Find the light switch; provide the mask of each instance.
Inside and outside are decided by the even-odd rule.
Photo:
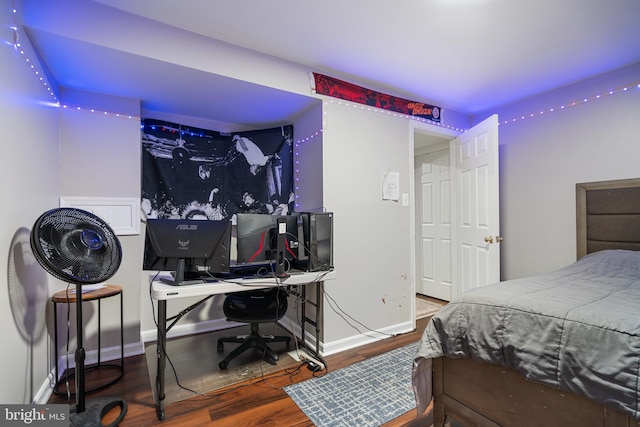
[[[409,194],[407,193],[402,193],[402,206],[409,206]]]

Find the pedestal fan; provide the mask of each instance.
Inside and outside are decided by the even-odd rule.
[[[112,277],[120,267],[122,252],[119,240],[109,225],[99,217],[89,212],[75,208],[58,208],[46,212],[37,219],[31,231],[30,242],[32,250],[37,261],[47,272],[60,280],[76,285],[77,348],[75,354],[76,372],[75,376],[76,406],[71,410],[70,419],[72,425],[83,426],[104,426],[102,419],[111,409],[120,406],[120,413],[117,419],[110,425],[114,426],[118,425],[127,412],[127,403],[123,400],[111,397],[94,399],[91,403],[85,402],[85,380],[84,371],[85,351],[83,347],[82,296],[82,285],[101,283]]]

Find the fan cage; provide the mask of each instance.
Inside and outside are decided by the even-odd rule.
[[[36,260],[51,275],[63,281],[79,284],[94,284],[106,281],[116,273],[120,265],[122,257],[122,251],[120,243],[114,231],[104,220],[90,212],[75,208],[59,208],[45,212],[36,220],[31,233],[31,244]]]

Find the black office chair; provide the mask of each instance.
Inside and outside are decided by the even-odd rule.
[[[251,331],[249,335],[218,338],[218,352],[223,352],[225,342],[240,343],[226,358],[219,363],[220,369],[226,369],[230,361],[248,349],[257,348],[268,362],[275,365],[279,358],[278,354],[266,344],[277,342],[285,342],[289,345],[292,337],[286,336],[260,335],[258,328],[260,323],[275,322],[283,317],[287,310],[287,294],[285,290],[280,288],[272,288],[227,294],[223,306],[224,313],[228,320],[237,322],[250,323]]]

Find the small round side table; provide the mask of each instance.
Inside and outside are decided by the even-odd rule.
[[[85,367],[85,371],[105,368],[117,370],[117,374],[114,378],[107,382],[86,390],[86,393],[94,392],[105,388],[119,381],[124,376],[124,344],[123,321],[123,305],[122,288],[117,285],[112,285],[108,284],[101,288],[94,290],[82,293],[81,303],[89,301],[97,301],[98,309],[98,337],[97,364],[95,364]],[[118,295],[121,296],[120,297],[120,364],[112,363],[102,363],[101,358],[101,300]],[[77,303],[76,293],[71,291],[76,289],[74,287],[69,289],[56,292],[51,299],[53,303],[55,354],[55,375],[56,381],[53,393],[66,396],[67,392],[58,390],[60,386],[65,384],[75,373],[65,373],[63,377],[58,379],[59,375],[58,370],[58,327],[57,308],[58,304],[66,304]]]

